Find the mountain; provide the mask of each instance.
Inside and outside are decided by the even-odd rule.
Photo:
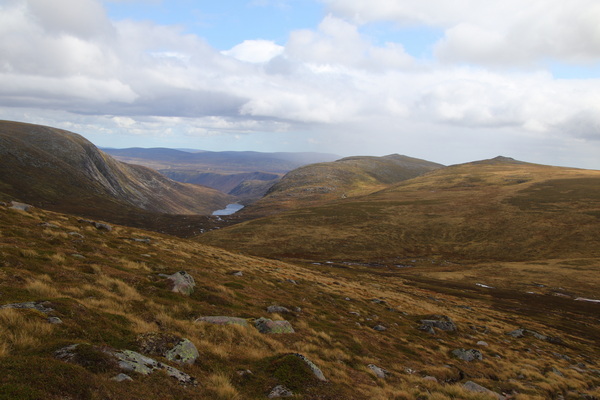
[[[109,154],[122,161],[146,166],[157,170],[170,178],[178,181],[203,185],[228,193],[243,182],[251,180],[272,181],[278,179],[287,172],[304,165],[338,159],[336,155],[321,153],[288,153],[284,152],[272,153],[253,152],[249,151],[241,152],[230,151],[220,152],[164,149],[166,148],[130,148],[128,149],[103,149]]]
[[[175,182],[146,167],[126,164],[115,160],[78,134],[49,127],[0,120],[0,198],[7,200],[15,199],[52,210],[75,213],[124,222],[122,216],[138,214],[142,217],[152,214],[184,214],[189,215],[206,214],[223,207],[232,200],[230,196],[209,188]]]
[[[112,230],[98,229],[77,217],[34,208],[27,212],[0,205],[0,400],[127,400],[134,399],[157,400],[262,400],[277,390],[294,392],[294,399],[346,400],[453,399],[477,400],[505,398],[524,399],[592,399],[600,396],[598,369],[600,330],[598,307],[599,259],[562,259],[544,263],[492,263],[482,266],[421,262],[409,266],[332,263],[293,263],[241,255],[176,237],[115,225]],[[457,175],[450,181],[440,176],[427,182],[456,190],[474,181]],[[276,327],[293,327],[294,333],[261,333],[269,323],[261,317],[277,322]],[[320,225],[309,227],[326,246]],[[521,173],[496,178],[519,180],[530,179]],[[552,189],[543,185],[538,193],[544,197]],[[274,247],[281,243],[273,236]]]
[[[317,163],[298,168],[288,173],[271,187],[263,198],[244,209],[243,214],[254,217],[269,215],[288,209],[324,204],[334,200],[362,195],[386,188],[391,185],[426,173],[442,167],[444,165],[396,154],[382,157],[360,156],[343,158],[334,162]]]
[[[249,221],[197,237],[202,243],[220,246],[235,251],[274,258],[285,257],[319,261],[401,262],[408,259],[424,258],[462,262],[489,260],[517,261],[567,257],[599,257],[600,251],[600,171],[554,167],[525,163],[502,157],[500,158],[442,168],[373,193],[346,198],[311,207],[300,207],[268,217]]]

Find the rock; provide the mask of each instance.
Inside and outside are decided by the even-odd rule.
[[[432,376],[426,376],[422,379],[429,381],[433,381],[432,382],[438,383],[438,379]]]
[[[373,371],[378,378],[385,379],[386,377],[389,373],[388,371],[374,364],[369,364],[367,367]]]
[[[5,207],[9,206],[8,205],[8,204],[4,202],[0,202],[0,206]]]
[[[379,331],[384,331],[388,329],[385,326],[381,325],[377,325],[373,327],[374,330]]]
[[[172,291],[178,293],[188,296],[192,294],[196,285],[193,277],[185,271],[180,271],[170,275],[166,275],[162,274],[160,275],[172,281],[173,285]]]
[[[555,367],[552,367],[551,372],[561,377],[564,377],[564,374],[559,370]]]
[[[292,354],[299,358],[306,363],[317,379],[323,382],[327,382],[327,380],[324,375],[322,371],[310,360],[305,356],[301,354],[297,353]]]
[[[58,317],[49,317],[48,320],[49,323],[54,324],[61,324],[64,322]]]
[[[242,377],[246,376],[253,375],[252,371],[248,369],[244,370],[240,370],[236,371],[237,374]]]
[[[40,222],[40,226],[50,228],[52,228],[55,229],[60,227],[56,225],[51,223],[45,222],[41,223]]]
[[[196,379],[183,372],[166,364],[160,363],[153,359],[136,352],[129,350],[125,350],[121,351],[108,351],[117,359],[120,368],[126,371],[133,371],[147,376],[157,370],[163,370],[168,375],[176,379],[183,384],[196,384]]]
[[[467,381],[462,385],[464,389],[465,389],[472,392],[480,393],[484,393],[489,395],[494,396],[499,400],[503,400],[506,398],[505,397],[482,386],[475,383],[471,381]]]
[[[149,332],[137,336],[137,342],[142,352],[146,354],[163,356],[169,360],[181,364],[193,364],[200,356],[198,351],[194,344],[190,341],[174,335],[160,332]]]
[[[284,320],[276,321],[264,318],[260,318],[254,321],[255,326],[261,333],[270,334],[274,334],[295,333],[294,329],[289,322]]]
[[[268,398],[273,398],[290,397],[294,396],[293,392],[284,386],[282,385],[276,385],[271,391],[268,396]]]
[[[298,282],[296,280],[290,279],[286,279],[286,281],[294,285],[298,285]]]
[[[488,343],[484,341],[479,341],[476,343],[478,346],[482,346],[487,347],[488,345]]]
[[[84,237],[83,235],[77,232],[69,232],[68,234],[71,236],[81,239],[85,238]]]
[[[23,211],[28,212],[34,207],[28,204],[12,201],[11,200],[11,204],[10,208],[12,209],[19,210]]]
[[[533,330],[528,329],[524,328],[520,328],[506,333],[506,334],[515,338],[521,338],[531,336],[539,340],[547,341],[547,342],[555,344],[562,344],[563,340],[558,337],[552,337],[541,334]]]
[[[84,259],[86,258],[85,256],[80,254],[75,253],[70,255],[74,258],[80,259]]]
[[[133,381],[133,379],[129,376],[123,373],[121,373],[115,376],[116,377],[111,378],[111,380],[119,382],[128,381]]]
[[[47,302],[31,302],[17,303],[7,304],[0,307],[0,309],[12,308],[13,309],[34,309],[43,313],[47,314],[54,311],[54,309],[50,308],[51,303]]]
[[[195,322],[205,322],[213,324],[222,325],[238,325],[248,327],[249,325],[247,320],[242,318],[235,317],[221,316],[204,316],[206,317],[201,317],[195,320]]]
[[[456,357],[462,360],[469,362],[476,360],[482,360],[483,358],[482,354],[479,350],[473,349],[467,349],[469,350],[461,349],[456,349],[451,352],[455,357]]]
[[[375,298],[371,300],[373,303],[378,304],[386,304],[388,303],[384,300],[378,299],[379,298]]]
[[[351,311],[348,313],[355,316],[360,316],[360,313],[359,312]]]
[[[233,271],[235,272],[231,272],[230,275],[234,276],[238,276],[239,277],[243,276],[243,272],[241,271]]]
[[[78,222],[83,223],[88,223],[95,227],[96,229],[101,230],[112,231],[112,226],[108,224],[89,220],[83,219],[79,219]]]
[[[184,339],[180,342],[170,350],[165,353],[165,358],[171,361],[175,362],[179,364],[187,364],[189,365],[194,364],[200,355],[196,347],[192,342],[187,339]]]
[[[272,306],[267,307],[267,312],[272,313],[291,313],[291,312],[288,308],[281,306],[274,305]]]
[[[455,331],[458,329],[452,319],[446,316],[435,315],[430,319],[425,319],[420,321],[422,325],[417,329],[425,331],[432,334],[436,333],[434,328],[436,328],[445,331]]]

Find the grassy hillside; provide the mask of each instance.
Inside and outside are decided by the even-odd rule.
[[[34,301],[38,308],[0,308],[0,400],[116,399],[264,399],[279,384],[293,391],[296,399],[368,399],[372,400],[431,399],[490,400],[498,396],[468,391],[463,385],[470,380],[495,392],[525,400],[594,398],[600,396],[598,304],[574,300],[576,295],[588,295],[582,282],[597,287],[600,263],[568,260],[546,266],[563,274],[559,289],[550,276],[536,274],[543,266],[509,264],[481,266],[481,274],[470,280],[458,276],[460,268],[438,265],[416,265],[409,268],[340,264],[289,263],[239,255],[183,239],[117,226],[110,231],[100,230],[72,216],[34,209],[27,213],[0,205],[0,306]],[[106,351],[133,350],[185,372],[196,380],[196,384],[177,384],[177,380],[160,371],[147,376],[126,370],[132,381],[118,382],[112,379],[122,372]],[[194,344],[201,357],[190,365],[180,365],[154,353],[150,338],[186,338]],[[474,284],[496,276],[495,267],[503,274],[516,269],[528,287],[490,289]],[[196,281],[196,289],[189,297],[173,292],[164,276],[185,269]],[[258,317],[290,321],[296,333],[287,334],[261,334],[251,324]],[[441,319],[440,314],[453,320],[458,330],[429,333],[418,329],[424,319]],[[193,322],[200,316],[221,316],[240,317],[250,322],[250,327]],[[477,349],[483,360],[462,361],[451,354],[455,349]],[[319,381],[305,363],[290,353],[301,353],[321,370],[327,382]],[[79,343],[74,357],[61,357],[57,351]],[[272,305],[286,306],[291,312],[269,313],[265,308]],[[505,334],[521,327],[528,329],[524,338]],[[369,364],[386,370],[385,378],[377,377]],[[436,276],[422,275],[433,267]]]
[[[442,165],[422,160],[396,154],[383,157],[360,156],[344,158],[334,162],[312,164],[294,170],[285,175],[283,179],[273,185],[262,199],[245,209],[242,214],[249,217],[255,217],[273,214],[290,209],[324,204],[334,200],[362,195],[386,188],[390,185],[418,176],[441,167]]]
[[[123,222],[124,215],[134,216],[137,211],[142,216],[155,213],[178,214],[209,214],[214,210],[224,207],[233,198],[213,189],[175,182],[145,167],[120,163],[98,149],[78,134],[48,127],[0,120],[0,200],[19,200],[52,210],[75,213]]]
[[[201,242],[255,255],[316,260],[398,263],[414,258],[456,261],[498,260],[513,261],[568,257],[600,257],[600,171],[583,170],[535,165],[500,158],[492,160],[443,168],[372,194],[342,199],[320,206],[301,208],[270,217],[250,221],[200,236]]]

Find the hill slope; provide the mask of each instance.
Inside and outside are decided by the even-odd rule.
[[[392,184],[407,180],[442,167],[442,165],[427,161],[400,155],[394,154],[382,157],[362,156],[344,158],[334,162],[318,163],[298,168],[288,173],[278,182],[273,185],[264,197],[242,211],[243,215],[255,217],[273,214],[288,209],[324,204],[333,200],[361,195],[383,189]]]
[[[473,382],[516,399],[587,399],[600,397],[598,304],[575,300],[575,296],[597,289],[600,263],[572,260],[556,266],[558,285],[553,274],[536,274],[538,265],[521,266],[521,273],[546,285],[486,289],[463,277],[456,281],[438,280],[425,276],[431,266],[415,267],[412,275],[400,268],[299,264],[242,256],[183,239],[117,226],[110,231],[100,230],[72,216],[34,209],[26,213],[0,205],[0,399],[21,400],[105,399],[122,400],[264,399],[280,384],[294,392],[294,399],[349,400],[461,399],[468,400],[498,399],[498,395],[472,392]],[[261,334],[254,326],[260,317],[289,322],[296,332]],[[186,271],[197,283],[189,297],[173,291],[167,275],[183,276],[178,271]],[[196,320],[208,316],[238,317],[250,326],[220,325]],[[174,358],[170,352],[181,343],[192,343],[200,355],[194,362],[191,350]],[[135,371],[122,369],[114,354],[130,362],[135,358],[146,364]],[[476,358],[467,362],[452,354],[462,349]],[[180,383],[165,366],[179,370]],[[310,366],[318,368],[326,382],[318,379]],[[287,307],[273,312],[266,308],[273,305]],[[510,267],[495,264],[496,271]]]
[[[175,182],[146,167],[121,163],[99,150],[91,143],[75,133],[48,127],[0,120],[0,196],[6,200],[17,199],[53,210],[77,213],[108,218],[137,210],[155,213],[182,214],[209,214],[214,210],[221,208],[230,201],[231,197],[212,189]]]
[[[600,256],[600,172],[529,164],[502,158],[491,160],[443,168],[372,194],[339,200],[325,205],[298,209],[270,217],[246,222],[200,236],[201,242],[251,254],[272,257],[290,257],[320,261],[327,260],[374,262],[400,262],[406,259],[423,257],[446,260],[527,260],[557,257]]]

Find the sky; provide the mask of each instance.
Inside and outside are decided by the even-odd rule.
[[[52,126],[79,133],[100,147],[162,147],[212,150],[311,151],[334,153],[342,156],[403,154],[445,164],[463,163],[502,155],[543,164],[600,169],[600,3],[596,0],[452,0],[23,0],[0,0],[0,118]]]

